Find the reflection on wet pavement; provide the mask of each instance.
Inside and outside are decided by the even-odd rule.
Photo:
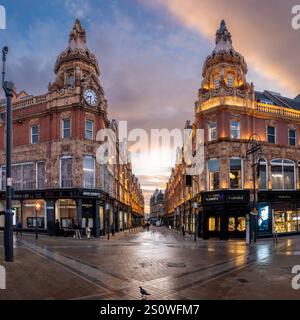
[[[256,281],[271,281],[278,286],[278,278],[281,289],[289,290],[288,295],[293,297],[296,293],[290,289],[290,269],[293,262],[284,261],[287,265],[282,266],[279,257],[291,258],[300,254],[300,238],[280,239],[279,244],[275,245],[271,239],[261,240],[254,246],[246,246],[243,241],[198,240],[195,244],[192,236],[186,236],[184,240],[180,234],[163,228],[153,228],[150,232],[144,231],[118,234],[112,239],[75,240],[66,238],[52,238],[42,235],[37,242],[33,236],[28,235],[15,241],[15,245],[19,248],[24,248],[33,254],[38,255],[89,282],[103,291],[101,297],[93,294],[87,295],[94,298],[117,299],[139,299],[139,294],[137,288],[141,285],[153,293],[151,299],[195,299],[200,298],[211,299],[237,297],[233,288],[240,286],[242,291],[241,296],[253,297],[257,285]],[[265,268],[269,268],[269,276],[265,276]],[[227,283],[227,291],[222,287]],[[269,296],[273,296],[270,289]]]

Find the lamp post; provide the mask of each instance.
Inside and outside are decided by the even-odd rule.
[[[253,191],[252,214],[250,212],[250,243],[254,243],[256,242],[257,234],[257,221],[256,217],[257,207],[256,209],[257,204],[256,193],[256,166],[258,166],[258,172],[259,174],[259,170],[260,160],[263,155],[263,153],[260,136],[255,133],[250,136],[250,137],[247,144],[246,159],[249,160],[249,156],[252,156],[252,163],[251,165],[252,169]],[[258,154],[258,162],[256,162],[256,158]]]
[[[107,236],[107,240],[111,239],[110,238],[110,223],[109,225],[110,221],[109,222],[110,218],[110,204],[108,202],[105,204],[106,214],[106,224]]]
[[[36,202],[35,207],[35,238],[37,241],[38,237],[38,219],[37,221],[38,215],[38,211],[40,210],[41,206],[42,205],[38,202]]]
[[[5,81],[5,73],[6,59],[8,52],[8,47],[4,47],[2,51],[2,61],[3,65],[2,78],[2,86],[6,96],[6,105],[7,103],[6,112],[6,203],[5,220],[4,239],[5,257],[5,261],[9,262],[13,262],[14,258],[13,245],[13,226],[12,195],[12,174],[11,170],[12,166],[12,106],[13,90],[14,86],[13,82]]]
[[[194,205],[195,213],[195,223],[194,238],[194,242],[198,241],[197,240],[198,219],[198,213],[197,208],[198,210],[198,202],[194,202],[193,207]]]

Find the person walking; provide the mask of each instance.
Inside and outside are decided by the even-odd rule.
[[[185,228],[184,223],[181,227],[183,239],[185,236]]]
[[[19,221],[16,226],[16,234],[18,237],[19,233],[22,237],[22,225],[20,221]]]
[[[115,234],[115,226],[113,223],[111,226],[111,231],[113,237]]]
[[[89,238],[90,240],[91,235],[91,231],[88,221],[85,228],[85,232],[88,240]]]
[[[60,234],[60,223],[58,219],[56,219],[55,224],[55,236],[59,236]]]
[[[74,236],[75,239],[81,239],[81,237],[80,228],[78,223],[75,219],[74,222],[74,227],[73,225],[75,233]]]

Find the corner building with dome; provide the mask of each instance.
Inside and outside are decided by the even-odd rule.
[[[34,97],[23,91],[14,94],[13,101],[13,166],[12,170],[13,182],[13,224],[21,223],[23,230],[34,230],[37,224],[39,231],[55,235],[55,222],[59,222],[62,233],[67,234],[71,231],[74,218],[84,230],[88,224],[96,237],[106,233],[113,223],[116,231],[127,229],[141,224],[144,216],[144,199],[139,181],[132,171],[131,163],[99,165],[96,160],[96,152],[101,143],[96,140],[97,131],[108,127],[114,130],[117,136],[118,128],[116,120],[108,120],[108,105],[99,79],[100,71],[97,59],[87,46],[87,38],[86,33],[79,20],[76,21],[69,37],[69,45],[57,58],[54,69],[55,79],[49,84],[47,93]],[[4,99],[0,104],[0,213],[5,211],[5,153],[6,107]],[[4,216],[0,214],[0,228],[4,226]],[[37,218],[35,208],[39,202]],[[118,156],[119,145],[117,143],[116,152]]]
[[[188,120],[186,128],[191,127],[193,137],[197,128],[204,131],[204,152],[205,158],[204,171],[198,176],[192,176],[192,180],[186,178],[186,163],[178,163],[173,169],[165,191],[165,213],[170,225],[174,227],[185,225],[186,230],[206,239],[214,237],[224,239],[245,237],[247,219],[251,211],[257,215],[257,232],[260,237],[267,236],[300,233],[300,95],[292,99],[285,97],[278,93],[266,90],[262,92],[255,91],[254,85],[247,82],[247,65],[243,56],[233,48],[231,35],[224,21],[222,21],[216,33],[215,49],[205,60],[202,74],[203,78],[195,106],[195,118],[191,126]]]

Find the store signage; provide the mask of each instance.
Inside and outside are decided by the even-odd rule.
[[[224,198],[223,194],[219,193],[214,193],[212,194],[206,194],[204,197],[204,201],[208,202],[219,201],[225,200],[224,199]]]
[[[83,196],[96,197],[100,197],[100,193],[94,192],[83,192]]]

